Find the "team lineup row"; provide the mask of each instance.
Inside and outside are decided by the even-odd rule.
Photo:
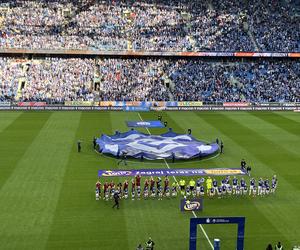
[[[187,183],[183,178],[178,182],[174,182],[170,185],[169,177],[167,175],[164,180],[164,184],[162,184],[162,179],[158,176],[156,180],[152,177],[150,179],[146,178],[143,187],[141,187],[141,176],[138,175],[131,180],[131,188],[129,194],[129,181],[125,180],[123,184],[121,182],[116,185],[113,181],[109,182],[107,181],[102,185],[99,179],[96,183],[96,189],[95,194],[97,200],[101,199],[108,200],[113,198],[116,192],[120,198],[128,199],[130,195],[132,200],[142,198],[157,198],[160,200],[164,197],[177,197],[179,192],[184,198],[193,198],[206,196],[211,197],[217,196],[221,198],[226,195],[236,195],[263,196],[275,193],[278,182],[275,174],[272,178],[270,182],[268,178],[259,178],[258,180],[251,178],[249,182],[249,188],[246,180],[243,178],[239,179],[234,176],[232,180],[231,180],[230,176],[225,177],[220,181],[209,177],[205,180],[204,178],[198,178],[196,181],[192,179]]]

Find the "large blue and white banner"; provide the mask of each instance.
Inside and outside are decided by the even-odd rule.
[[[221,168],[199,169],[190,169],[186,168],[182,169],[169,169],[163,168],[165,169],[132,169],[126,170],[128,169],[120,170],[99,170],[98,173],[98,177],[119,177],[134,176],[138,175],[143,176],[218,176],[241,175],[246,175],[247,173],[239,168]]]
[[[198,157],[205,157],[217,153],[220,147],[216,143],[208,144],[205,142],[197,140],[190,135],[184,134],[178,134],[171,131],[160,135],[148,135],[135,130],[130,130],[130,131],[123,133],[116,132],[116,134],[111,136],[103,135],[96,140],[100,152],[113,155],[117,157],[126,152],[127,156],[152,160],[161,159],[190,159]]]

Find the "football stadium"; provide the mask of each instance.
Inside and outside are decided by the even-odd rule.
[[[0,8],[0,250],[58,249],[143,250],[300,250],[300,2],[296,0],[260,1],[237,0],[142,0],[136,1],[116,0],[1,0]]]

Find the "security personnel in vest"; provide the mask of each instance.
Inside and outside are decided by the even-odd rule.
[[[275,246],[275,250],[283,250],[283,247],[279,241]]]
[[[186,184],[184,179],[182,179],[179,181],[180,191],[181,189],[181,194],[184,195],[185,189],[185,184]]]

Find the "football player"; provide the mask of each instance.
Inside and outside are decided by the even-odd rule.
[[[142,177],[138,174],[139,175],[136,175],[135,179],[136,177],[136,187],[139,188],[140,188],[141,178]]]
[[[258,182],[258,194],[259,196],[262,195],[262,191],[263,181],[261,177]]]
[[[145,184],[144,188],[143,195],[145,199],[147,199],[149,195],[149,190],[147,186]]]
[[[174,182],[172,184],[172,197],[176,197],[177,195],[177,184],[178,183]]]
[[[216,193],[218,190],[218,183],[216,179],[213,179],[212,185],[213,183],[213,189],[214,187]]]
[[[169,189],[169,180],[168,176],[166,176],[164,182],[164,194],[165,194],[167,189]]]
[[[105,189],[104,193],[105,199],[107,202],[109,199],[110,190],[110,186],[108,185],[109,186]]]
[[[128,188],[129,184],[127,179],[126,179],[123,184],[123,194],[125,199],[129,198],[128,197]],[[125,192],[127,194],[125,197]]]
[[[255,179],[253,178],[251,178],[250,181],[249,196],[252,194],[253,194],[253,190],[255,185]]]
[[[101,184],[99,180],[96,182],[96,190],[98,191],[99,199],[101,196]]]
[[[141,186],[137,187],[136,191],[137,189],[137,199],[140,200],[141,195],[141,191],[140,187]]]
[[[202,196],[203,197],[205,193],[204,187],[202,184],[200,187],[200,196]]]
[[[159,186],[158,191],[158,200],[162,200],[163,194],[163,190],[161,186]]]
[[[222,185],[221,185],[219,186],[218,186],[217,190],[218,198],[221,198],[222,194]]]
[[[243,194],[245,187],[246,183],[244,179],[245,178],[241,178],[240,183],[241,190],[241,194]]]
[[[253,191],[253,197],[255,197],[257,193],[257,188],[254,184],[253,189],[252,193]]]
[[[227,186],[227,193],[230,197],[232,193],[232,188],[230,184]]]
[[[233,194],[236,194],[236,188],[238,184],[238,180],[237,179],[235,175],[232,181],[232,184]]]
[[[131,188],[131,197],[133,201],[135,198],[135,181],[133,178],[131,181],[132,190]]]
[[[188,185],[186,188],[186,196],[188,199],[191,195],[190,187]]]
[[[99,200],[99,190],[96,188],[95,192],[96,200]]]
[[[150,189],[151,193],[152,191],[155,186],[155,181],[153,177],[151,175],[150,182]]]
[[[236,187],[235,193],[236,195],[240,195],[241,193],[241,188],[239,184],[237,184]]]
[[[272,189],[274,186],[274,191],[275,193],[275,189],[277,188],[277,177],[275,174],[272,178]]]
[[[168,199],[170,196],[170,188],[167,186],[165,190],[165,195]]]

